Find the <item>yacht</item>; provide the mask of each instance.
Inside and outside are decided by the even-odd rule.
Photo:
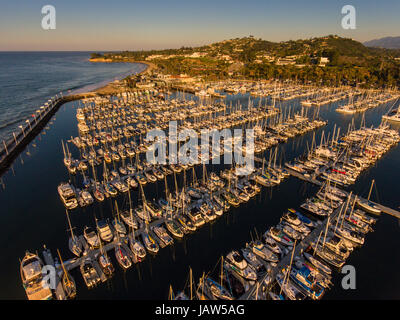
[[[254,254],[266,261],[274,263],[277,263],[279,260],[278,256],[271,250],[270,250],[266,247],[264,245],[261,241],[257,240],[255,241],[250,243],[249,246]]]
[[[122,219],[128,227],[132,228],[133,229],[138,229],[138,223],[136,219],[131,211],[132,210],[125,210],[120,213],[120,215]]]
[[[97,229],[101,239],[102,240],[106,242],[110,242],[113,240],[114,236],[112,231],[109,225],[106,221],[102,220],[97,223]]]
[[[381,209],[377,205],[370,201],[365,199],[361,199],[357,198],[357,205],[362,209],[370,213],[378,215],[381,213]]]
[[[265,234],[264,236],[267,237],[269,236],[273,239],[279,243],[283,244],[285,246],[293,246],[293,240],[287,236],[284,232],[274,227],[271,227]]]
[[[37,254],[34,254],[27,251],[25,255],[20,264],[20,272],[23,285],[26,293],[29,300],[49,300],[53,299],[51,290],[49,287],[43,286],[43,277],[42,270],[44,266],[42,261]]]
[[[101,280],[96,270],[93,265],[93,262],[89,259],[85,259],[80,266],[80,270],[85,283],[89,289],[92,288],[100,282]]]
[[[224,264],[225,268],[233,271],[245,279],[250,280],[256,281],[257,280],[257,276],[255,270],[248,265],[246,261],[243,257],[244,256],[240,255],[238,251],[231,251],[226,257]]]
[[[61,199],[67,209],[73,209],[77,208],[78,204],[78,203],[75,192],[72,186],[68,183],[61,183],[58,187],[58,192]]]
[[[207,295],[208,296],[213,299],[222,300],[233,300],[233,298],[227,289],[220,284],[215,281],[211,278],[207,277],[204,282],[204,290]]]
[[[205,224],[205,222],[200,211],[198,207],[193,207],[187,214],[187,215],[194,225],[196,227],[200,227]]]
[[[245,248],[241,250],[244,258],[253,268],[257,273],[258,274],[259,274],[265,271],[265,267],[264,265],[254,253],[248,248]]]
[[[183,238],[184,234],[180,226],[173,220],[166,220],[165,223],[166,227],[171,234],[176,237],[180,239]]]
[[[100,240],[98,234],[91,228],[87,226],[85,226],[84,231],[84,237],[89,246],[93,248],[98,248],[100,245]]]
[[[153,231],[160,240],[166,245],[169,245],[174,243],[173,239],[167,232],[163,227],[159,226],[156,226],[152,227],[152,229]]]

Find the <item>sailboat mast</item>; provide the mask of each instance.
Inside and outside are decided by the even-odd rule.
[[[372,189],[375,181],[373,178],[371,185],[368,196],[367,200],[369,201],[371,195]]]

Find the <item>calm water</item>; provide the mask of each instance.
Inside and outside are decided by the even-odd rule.
[[[13,166],[3,177],[3,188],[0,192],[1,213],[0,218],[1,231],[0,236],[0,299],[25,299],[25,293],[22,287],[19,272],[19,258],[23,257],[25,250],[40,250],[45,243],[55,254],[58,247],[65,259],[73,256],[68,249],[68,236],[65,210],[58,196],[56,188],[59,183],[70,178],[62,162],[61,141],[77,134],[75,111],[77,103],[68,103],[61,108],[43,133],[38,136],[15,162]],[[78,299],[166,299],[170,283],[176,291],[184,287],[191,265],[196,283],[203,272],[214,269],[219,258],[231,250],[242,248],[255,232],[262,233],[269,227],[278,223],[283,212],[290,207],[297,208],[306,197],[316,192],[316,188],[294,178],[290,178],[280,185],[271,189],[264,188],[261,194],[247,203],[226,213],[216,221],[187,236],[183,241],[175,241],[174,246],[163,249],[154,257],[148,255],[143,263],[123,272],[114,258],[114,253],[109,251],[117,272],[112,279],[92,290],[87,289],[78,269],[72,272],[78,286]],[[400,274],[399,235],[400,228],[397,220],[389,216],[382,215],[373,232],[367,236],[365,245],[352,254],[347,263],[356,266],[357,278],[357,290],[344,291],[340,285],[340,274],[335,277],[335,286],[326,294],[325,299],[399,299]],[[399,208],[398,185],[400,178],[400,147],[396,147],[383,157],[375,166],[363,174],[352,188],[362,195],[368,194],[370,180],[375,177],[378,188],[378,198],[380,202],[393,208]],[[94,218],[112,218],[111,199],[101,204],[95,203],[92,207],[71,212],[71,220],[77,234],[81,234],[85,225],[94,226]],[[313,133],[290,140],[279,148],[279,158],[283,161],[292,159],[303,152],[311,142]],[[344,131],[352,120],[352,116],[342,116],[334,111],[336,104],[321,107],[320,116],[330,121],[327,126],[316,131],[317,142],[323,130],[332,132],[335,122]],[[366,112],[365,117],[367,125],[378,125],[381,116],[390,106],[385,105]],[[146,198],[152,198],[164,195],[164,183],[159,183],[145,187]],[[299,100],[282,103],[281,108],[299,108]],[[127,204],[126,197],[118,196],[118,203],[120,208]],[[246,103],[249,96],[237,96],[231,99]],[[134,204],[138,203],[138,191],[131,191]],[[358,126],[361,116],[357,115],[353,119]],[[169,188],[173,190],[173,182],[169,176]],[[183,176],[179,176],[178,183],[182,185]],[[202,177],[199,170],[196,177]]]
[[[143,71],[146,65],[140,64],[118,63],[113,64],[101,63],[91,63],[87,60],[91,57],[89,52],[0,52],[0,141],[11,136],[13,130],[17,130],[18,126],[29,117],[50,98],[61,92],[65,95],[69,92],[82,92],[102,86],[115,79],[119,79],[131,73]]]

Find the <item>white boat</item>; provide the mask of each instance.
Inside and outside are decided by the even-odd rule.
[[[269,262],[276,263],[280,260],[279,259],[274,252],[270,250],[266,247],[264,245],[261,241],[257,240],[249,244],[249,246],[254,254],[255,254],[262,259]]]
[[[113,240],[114,236],[112,231],[110,227],[106,221],[100,221],[98,222],[97,223],[97,229],[101,239],[106,242],[110,242]]]
[[[141,241],[136,240],[133,234],[130,234],[129,238],[130,248],[132,252],[136,257],[139,262],[143,260],[145,258],[146,254],[145,248],[143,246],[140,242]]]
[[[78,203],[75,192],[72,186],[68,183],[61,183],[58,187],[58,192],[61,199],[67,209],[73,209],[77,208],[78,204]]]
[[[387,114],[382,116],[382,120],[383,119],[395,122],[400,122],[400,108],[391,111]]]
[[[92,228],[85,226],[84,231],[84,237],[87,243],[93,248],[98,248],[100,245],[100,240],[98,235]]]
[[[377,205],[370,201],[365,199],[361,199],[357,198],[357,205],[364,210],[368,212],[373,214],[377,214],[377,215],[381,213],[381,209]]]
[[[167,232],[163,227],[159,226],[156,226],[152,227],[152,229],[153,231],[160,240],[166,245],[169,245],[174,243],[173,239]]]
[[[44,266],[42,261],[37,254],[34,254],[27,251],[25,255],[20,264],[20,272],[23,285],[26,293],[29,300],[48,300],[52,299],[52,293],[50,288],[43,285],[43,275],[42,270]]]
[[[224,266],[229,269],[232,270],[245,279],[254,281],[257,280],[257,276],[255,270],[249,266],[243,256],[238,253],[240,252],[235,251],[231,251],[226,257],[225,261]]]

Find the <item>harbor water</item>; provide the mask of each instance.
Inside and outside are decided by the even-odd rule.
[[[64,207],[56,191],[59,182],[77,178],[69,175],[63,163],[61,140],[65,141],[77,135],[76,109],[80,102],[71,102],[63,105],[46,127],[27,147],[1,179],[0,192],[1,213],[0,218],[1,231],[0,236],[0,299],[26,299],[19,272],[19,259],[24,256],[25,250],[41,252],[44,244],[55,254],[59,248],[64,261],[73,256],[68,247],[69,231]],[[147,255],[146,259],[125,272],[118,265],[112,251],[110,255],[116,270],[114,276],[108,281],[88,291],[78,268],[71,272],[77,283],[77,299],[167,299],[170,284],[176,292],[184,287],[191,266],[196,283],[203,272],[215,269],[220,257],[235,249],[241,248],[254,237],[263,233],[269,227],[277,224],[286,208],[297,208],[308,197],[317,191],[317,187],[292,177],[275,187],[263,189],[255,198],[237,208],[232,208],[213,223],[208,224],[169,247],[160,250],[156,256]],[[398,252],[400,224],[395,218],[382,214],[374,228],[374,232],[367,235],[365,245],[354,252],[346,262],[356,268],[356,290],[344,290],[341,285],[343,274],[335,273],[334,286],[325,295],[324,299],[399,299],[400,274],[396,271],[400,268],[400,256]],[[376,180],[377,192],[372,192],[372,199],[394,209],[399,209],[398,181],[400,181],[400,146],[398,145],[383,156],[373,167],[362,173],[355,185],[347,188],[362,196],[367,196],[372,178]],[[70,216],[75,235],[83,234],[84,225],[95,227],[95,218],[113,218],[113,199],[107,199],[102,203],[96,202],[89,207],[72,211]],[[354,116],[338,114],[335,110],[339,103],[332,103],[319,108],[319,116],[328,121],[328,125],[315,131],[317,144],[323,134],[332,136],[335,123],[344,134],[352,120],[357,128],[363,119],[362,113]],[[311,145],[314,133],[310,132],[305,135],[290,139],[278,147],[278,162],[289,161],[305,152]],[[365,112],[366,126],[379,125],[382,116],[392,105],[386,104]],[[164,196],[164,182],[147,185],[144,189],[147,200]],[[296,99],[277,103],[283,112],[300,110],[300,101]],[[234,103],[248,104],[249,95],[237,95],[229,98]],[[127,196],[119,195],[116,199],[120,208],[127,207]],[[131,192],[134,207],[139,201],[138,189]],[[183,177],[182,173],[178,177],[178,184],[182,187]],[[201,179],[201,168],[197,167],[196,176]],[[169,177],[169,188],[173,190],[173,179]],[[209,165],[207,171],[216,170],[217,166]],[[308,112],[311,116],[317,108],[310,108]],[[263,155],[268,161],[269,155],[268,149]],[[55,92],[65,90],[67,87],[58,87]],[[254,105],[258,105],[258,98],[254,98]],[[32,105],[38,103],[33,96]],[[7,95],[16,95],[15,90]],[[30,99],[26,95],[26,104]]]
[[[111,81],[125,77],[130,74],[145,70],[145,64],[117,63],[92,63],[87,60],[91,57],[89,52],[0,52],[0,141],[12,137],[12,132],[20,130],[18,127],[34,114],[46,101],[60,92],[64,94],[86,92],[105,85]]]

